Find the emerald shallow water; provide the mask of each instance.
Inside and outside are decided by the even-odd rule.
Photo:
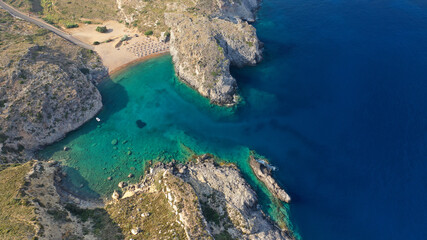
[[[115,76],[111,79],[100,84],[99,89],[103,98],[103,110],[97,115],[102,121],[91,120],[76,131],[70,133],[62,140],[46,148],[39,153],[39,157],[61,161],[66,167],[67,175],[64,185],[70,192],[85,197],[105,197],[110,195],[120,181],[127,181],[129,172],[136,176],[130,181],[137,181],[142,174],[146,161],[185,161],[195,154],[211,153],[226,161],[237,163],[247,179],[259,193],[261,202],[266,210],[272,213],[286,212],[286,208],[277,209],[271,201],[267,191],[257,182],[250,169],[247,161],[250,153],[250,148],[242,144],[237,140],[245,135],[247,123],[242,123],[235,109],[211,105],[208,100],[202,97],[192,89],[181,83],[176,78],[170,56],[164,56],[159,58],[140,63]],[[136,124],[139,119],[146,125],[141,128]],[[67,151],[62,151],[65,146],[71,149]],[[107,177],[112,177],[111,182]]]

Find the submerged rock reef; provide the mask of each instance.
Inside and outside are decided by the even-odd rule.
[[[33,151],[45,145],[50,144],[64,137],[66,133],[74,130],[93,117],[102,107],[101,96],[93,82],[103,77],[108,73],[96,53],[76,46],[51,33],[36,26],[10,16],[5,11],[0,10],[1,19],[0,28],[2,33],[2,50],[0,54],[0,121],[0,162],[22,161],[27,159]]]
[[[227,0],[168,1],[142,2],[129,0],[125,1],[119,0],[118,4],[121,16],[128,24],[136,24],[143,21],[145,30],[146,25],[153,26],[160,31],[170,31],[170,52],[173,58],[176,73],[180,79],[216,104],[230,106],[236,104],[239,100],[236,81],[230,74],[230,65],[238,66],[253,65],[262,60],[262,45],[257,37],[255,28],[248,23],[255,21],[255,13],[261,1],[255,0],[245,0],[239,1]]]

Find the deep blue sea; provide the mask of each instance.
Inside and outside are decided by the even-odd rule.
[[[256,25],[259,37],[265,44],[265,61],[256,68],[239,70],[234,74],[245,87],[261,89],[274,95],[277,100],[260,116],[267,123],[252,133],[270,141],[260,141],[255,148],[273,159],[280,168],[278,176],[294,198],[291,208],[291,219],[304,239],[427,239],[427,0],[265,0]]]
[[[231,70],[238,82],[245,103],[235,110],[211,106],[208,102],[176,79],[170,56],[147,61],[125,71],[99,87],[105,107],[99,115],[101,122],[91,121],[59,142],[41,151],[41,156],[62,160],[69,168],[69,185],[80,191],[89,191],[98,196],[108,193],[131,172],[139,176],[146,160],[184,160],[194,154],[210,152],[228,161],[237,163],[258,193],[264,192],[250,172],[246,162],[251,149],[266,157],[279,169],[274,175],[294,200],[286,209],[296,232],[304,239],[348,240],[355,239],[427,239],[427,1],[381,0],[264,0],[256,26],[259,38],[265,43],[264,61],[257,66]],[[271,202],[261,195],[261,201],[267,211],[273,212]],[[147,126],[140,130],[135,124],[136,119],[145,122]],[[65,145],[72,148],[69,152],[60,151]],[[111,145],[112,139],[118,139],[119,145]],[[109,176],[114,177],[111,182],[105,179]]]

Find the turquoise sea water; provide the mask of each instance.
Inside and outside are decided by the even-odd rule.
[[[170,56],[164,56],[159,58],[141,63],[104,82],[99,86],[103,99],[104,109],[97,115],[102,121],[100,123],[93,119],[75,132],[71,133],[63,140],[58,143],[48,147],[39,154],[44,158],[65,159],[65,164],[77,170],[85,183],[74,179],[76,187],[85,184],[94,191],[101,194],[108,193],[117,185],[106,180],[109,176],[113,177],[113,183],[127,179],[127,174],[132,173],[139,177],[146,161],[169,161],[173,159],[183,162],[195,153],[216,153],[224,159],[243,159],[248,157],[248,149],[232,141],[227,142],[217,133],[232,131],[235,116],[233,109],[211,106],[208,101],[189,88],[176,80]],[[138,120],[146,124],[141,128],[136,124]],[[61,151],[64,146],[70,147],[70,151]],[[220,125],[215,125],[218,120],[225,122]],[[117,140],[118,144],[112,144],[113,140]]]
[[[285,206],[279,208],[271,202],[268,193],[256,180],[247,164],[250,151],[249,146],[243,145],[235,138],[245,134],[247,125],[241,122],[235,108],[218,107],[210,104],[208,100],[200,96],[197,92],[178,81],[174,73],[170,55],[144,62],[130,68],[99,85],[99,89],[102,95],[104,107],[98,115],[101,121],[91,120],[78,130],[71,133],[63,140],[48,147],[39,153],[40,158],[60,160],[66,166],[68,176],[65,180],[65,186],[70,191],[82,197],[106,197],[117,187],[118,182],[128,180],[128,173],[135,174],[134,182],[142,175],[146,161],[186,161],[196,154],[211,153],[226,161],[237,163],[247,178],[258,191],[266,210],[272,212],[272,216],[280,216],[274,213],[286,212]],[[138,126],[137,121],[144,123],[142,128]],[[71,148],[67,151],[63,151],[64,147]],[[112,180],[107,179],[112,176]]]
[[[236,109],[214,107],[192,90],[178,82],[174,75],[170,57],[166,56],[139,64],[100,86],[105,107],[99,115],[101,123],[92,120],[60,142],[45,149],[40,154],[46,158],[63,159],[69,173],[66,183],[70,190],[86,196],[104,196],[130,173],[140,175],[145,161],[159,158],[183,160],[195,153],[211,152],[228,161],[237,163],[253,187],[259,192],[264,209],[278,217],[274,206],[250,173],[246,162],[250,148],[267,157],[279,169],[274,175],[291,196],[293,201],[287,210],[294,227],[304,239],[377,239],[426,239],[427,233],[427,156],[427,3],[420,0],[347,0],[265,0],[258,15],[259,19],[255,25],[260,39],[265,43],[264,61],[257,66],[233,70],[245,103]],[[137,128],[136,120],[147,123],[144,128]],[[69,152],[61,151],[64,146],[72,147]],[[119,139],[116,147],[111,144],[112,139]],[[107,180],[108,175],[114,177],[111,182]]]

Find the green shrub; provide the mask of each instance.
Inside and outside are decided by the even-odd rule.
[[[102,33],[106,33],[108,31],[106,26],[98,26],[96,29],[96,31]]]
[[[75,28],[79,27],[79,25],[75,23],[66,23],[65,26],[67,28]]]
[[[212,71],[211,74],[213,77],[218,77],[216,76],[220,75],[220,73],[216,71]]]
[[[93,45],[99,45],[101,43],[99,41],[95,41],[94,40]]]
[[[121,39],[122,42],[128,40],[128,36],[126,35],[124,35]]]
[[[70,221],[68,217],[68,215],[66,211],[58,209],[50,209],[46,212],[51,215],[52,215],[55,221]]]
[[[2,143],[6,142],[6,141],[8,138],[6,135],[0,132],[0,143]]]
[[[37,29],[37,30],[35,34],[37,36],[42,36],[48,34],[50,31],[46,29],[42,28],[41,28]]]
[[[90,70],[87,68],[79,68],[79,69],[82,73],[86,75],[90,73]]]
[[[147,32],[146,30],[144,34],[147,36],[153,35],[153,31],[152,30],[148,30]]]
[[[207,204],[205,203],[201,203],[201,206],[203,214],[208,222],[213,222],[217,224],[218,226],[220,223],[221,217],[218,213],[217,211],[212,208]]]
[[[214,239],[219,240],[224,240],[233,239],[231,235],[225,230],[221,232],[221,233],[214,235]]]
[[[92,24],[92,21],[83,21],[84,24]]]
[[[8,101],[6,100],[0,100],[0,108],[3,108],[4,107],[6,102]],[[0,140],[1,138],[1,132],[0,134]]]
[[[49,24],[54,24],[54,21],[49,17],[46,17],[42,18],[42,19]]]

